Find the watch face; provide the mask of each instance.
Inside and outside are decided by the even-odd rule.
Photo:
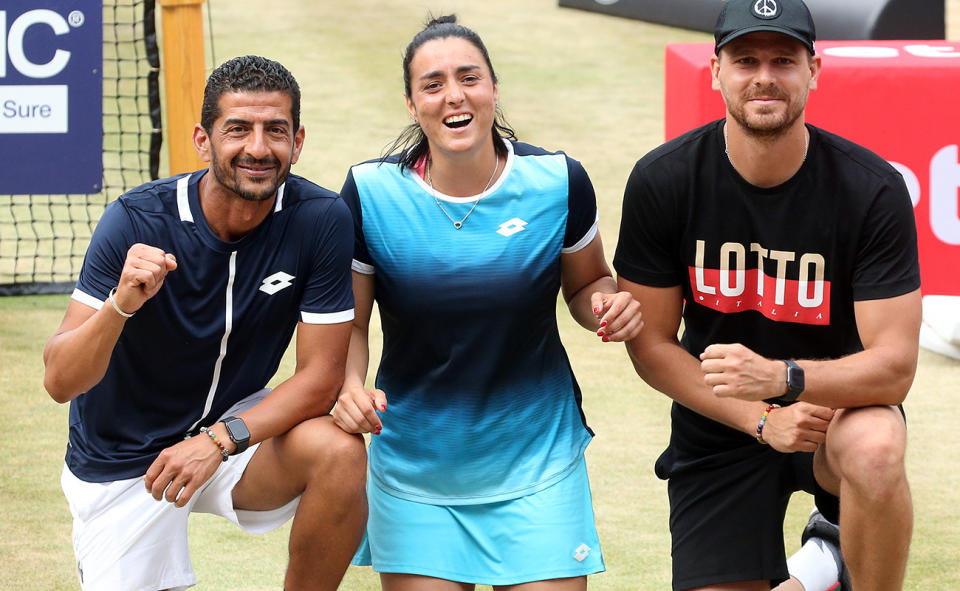
[[[240,443],[248,441],[250,437],[250,434],[243,420],[235,417],[228,418],[224,422],[231,439],[235,443]]]
[[[804,389],[804,370],[795,364],[788,364],[787,371],[787,375],[788,395],[795,400]]]

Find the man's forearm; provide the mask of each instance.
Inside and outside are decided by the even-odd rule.
[[[260,403],[240,414],[251,434],[250,445],[283,433],[303,421],[328,414],[332,408],[342,383],[342,373],[328,372],[320,376],[314,375],[309,371],[299,371],[276,387]],[[340,379],[333,380],[332,375],[338,375]]]
[[[727,426],[752,435],[755,431],[758,420],[766,406],[764,402],[752,402],[729,398],[717,398],[709,387],[704,383],[699,361],[684,349],[676,342],[662,341],[657,343],[642,346],[643,354],[637,354],[632,347],[627,347],[634,367],[647,384],[668,396],[680,404],[702,415]]]
[[[847,408],[880,405],[896,405],[903,402],[914,379],[917,360],[915,356],[884,348],[875,348],[834,360],[799,360],[798,364],[805,370],[805,390],[800,396],[800,400],[831,408]]]
[[[79,321],[78,325],[67,329],[62,325],[61,330],[48,341],[43,354],[45,367],[44,386],[52,398],[60,403],[68,402],[96,385],[105,375],[113,350],[122,331],[126,319],[118,314],[107,304],[98,311],[94,311],[82,304],[71,301],[66,320]]]

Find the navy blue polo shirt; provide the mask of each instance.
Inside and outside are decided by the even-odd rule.
[[[236,242],[222,242],[207,225],[199,202],[198,182],[206,171],[152,182],[128,192],[106,208],[89,245],[72,299],[99,309],[118,282],[129,247],[138,241],[176,255],[178,268],[167,275],[161,290],[125,323],[103,380],[71,402],[66,464],[78,478],[99,483],[143,475],[159,452],[216,420],[235,403],[264,387],[274,374],[298,322],[329,325],[353,320],[353,300],[350,270],[353,245],[351,212],[336,194],[292,174],[279,189],[274,209],[258,227]]]

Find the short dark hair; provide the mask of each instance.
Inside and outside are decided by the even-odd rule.
[[[291,97],[291,113],[294,133],[298,130],[300,125],[300,89],[293,75],[280,63],[260,56],[248,55],[231,59],[217,67],[210,75],[205,86],[201,115],[201,125],[210,134],[213,124],[220,115],[219,100],[224,93],[249,91],[256,92],[269,92],[278,91]]]
[[[453,37],[464,39],[474,45],[481,53],[491,74],[492,80],[496,84],[498,80],[486,47],[478,34],[465,26],[458,24],[456,15],[451,14],[438,17],[429,17],[423,29],[416,34],[405,50],[402,61],[404,89],[405,96],[411,99],[410,65],[418,49],[428,41]],[[405,128],[394,142],[388,146],[381,160],[398,150],[402,151],[400,162],[400,167],[413,167],[427,152],[429,147],[427,138],[419,124],[413,123]],[[504,137],[515,140],[517,134],[507,123],[499,107],[496,105],[494,122],[492,128],[494,148],[498,156],[506,156],[508,152],[503,142]]]

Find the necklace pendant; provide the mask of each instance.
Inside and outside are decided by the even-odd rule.
[[[458,221],[453,223],[454,227],[458,230],[461,229],[462,225],[462,222]]]

